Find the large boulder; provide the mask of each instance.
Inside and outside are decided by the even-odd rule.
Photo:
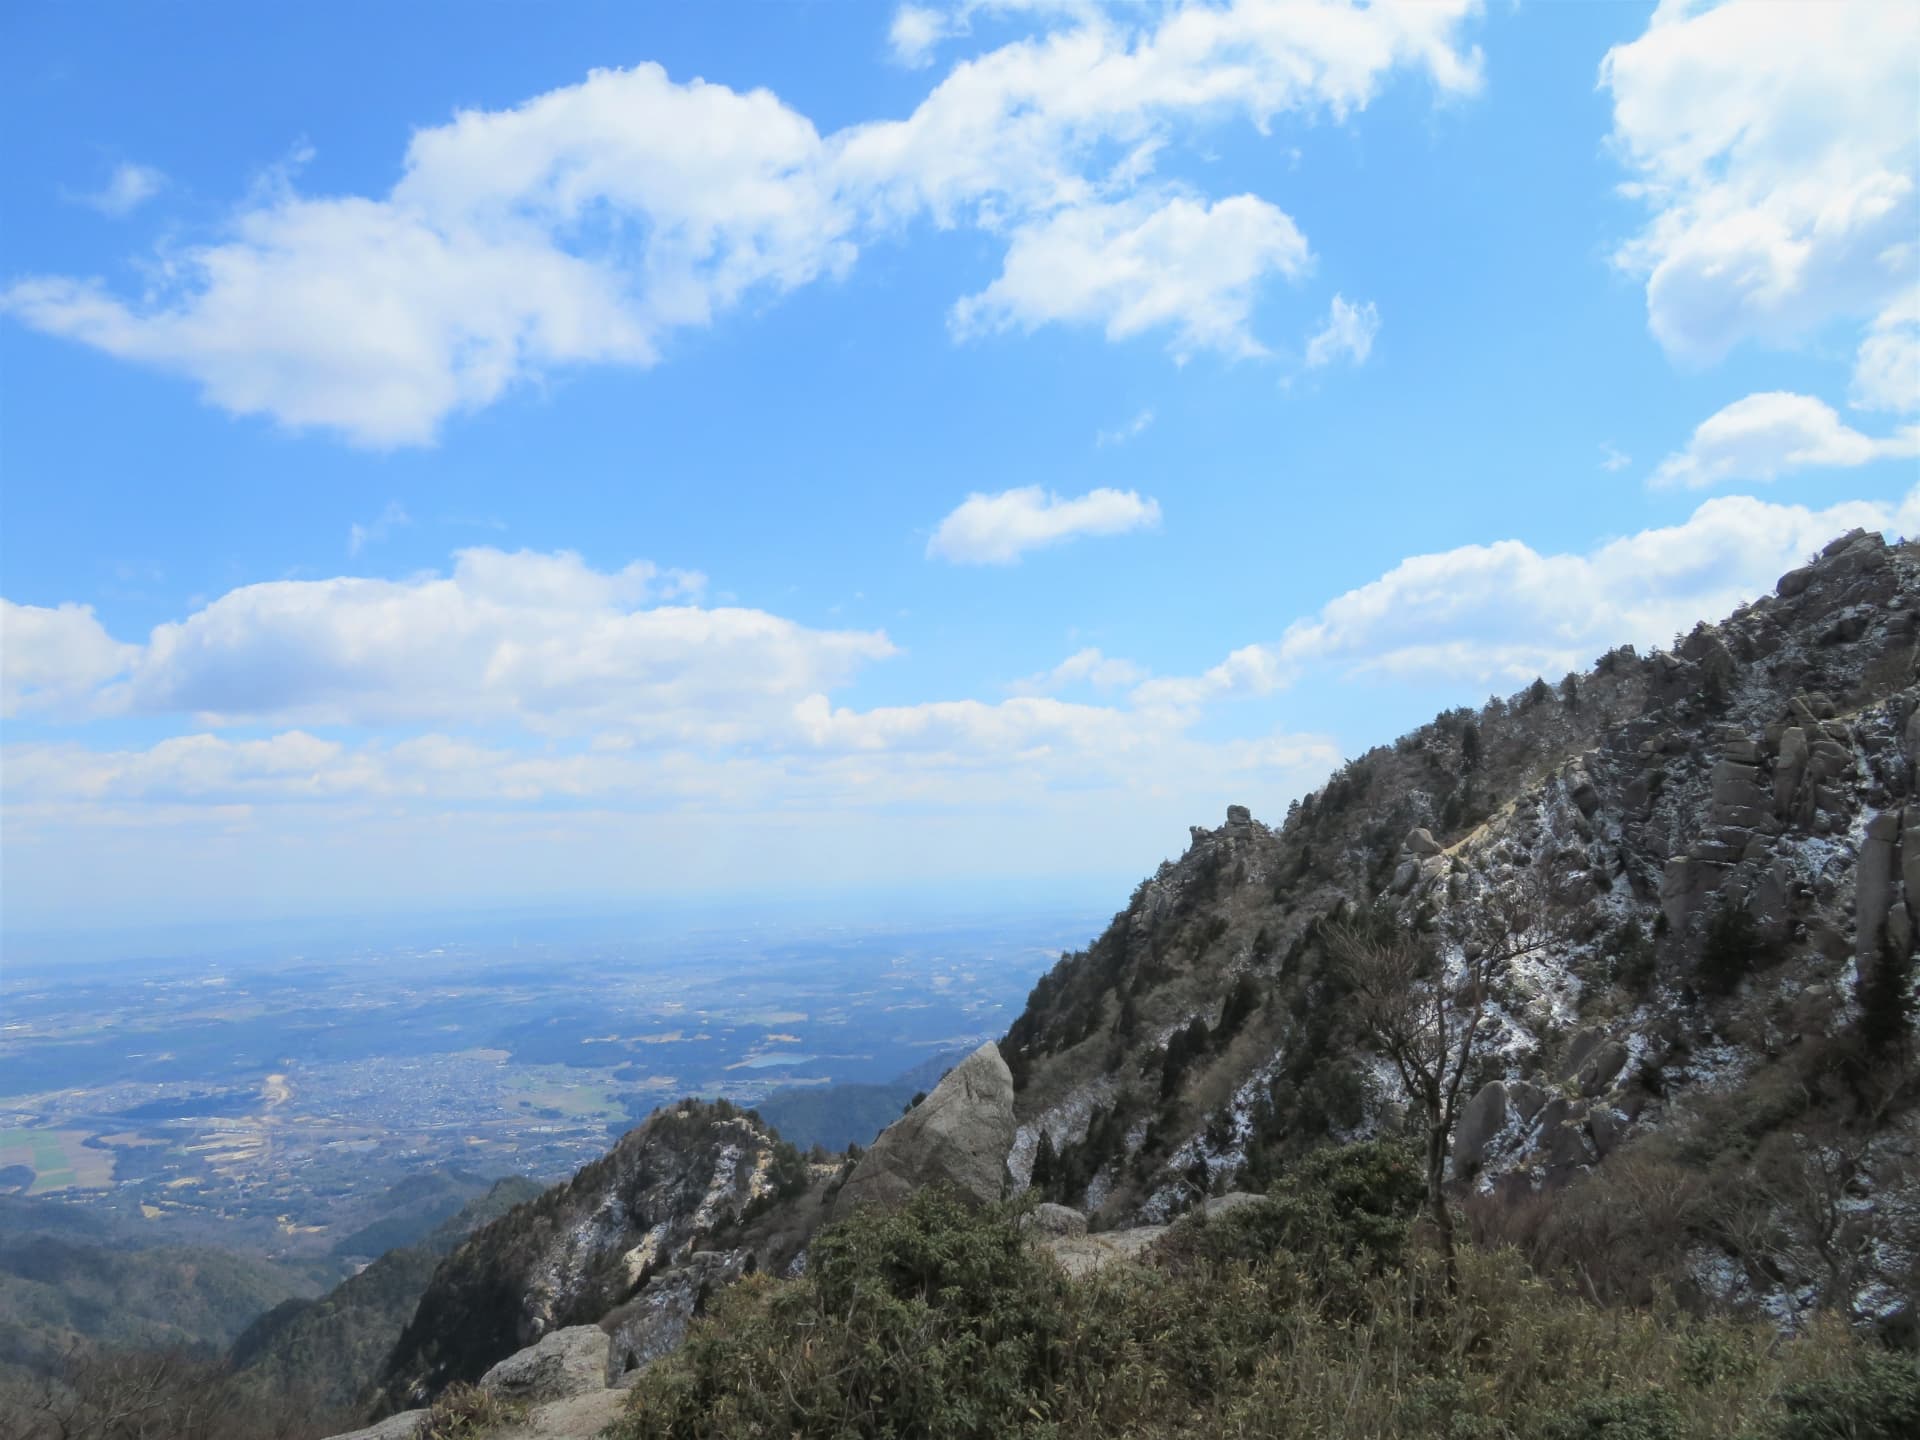
[[[927,1098],[887,1129],[860,1160],[835,1199],[832,1217],[838,1221],[863,1206],[896,1206],[925,1185],[944,1184],[982,1204],[998,1199],[1005,1185],[1007,1157],[1015,1136],[1013,1076],[993,1042],[987,1042],[947,1075]]]
[[[550,1332],[536,1344],[503,1359],[485,1373],[479,1387],[504,1398],[534,1403],[559,1399],[607,1388],[610,1342],[608,1334],[597,1326],[573,1326]]]
[[[1856,945],[1858,958],[1863,967],[1871,963],[1880,946],[1890,911],[1896,874],[1896,857],[1901,831],[1900,812],[1888,810],[1874,815],[1867,822],[1860,846],[1855,879]]]
[[[1482,1087],[1461,1113],[1455,1132],[1452,1165],[1455,1178],[1463,1180],[1472,1177],[1484,1163],[1486,1147],[1507,1123],[1508,1098],[1503,1081],[1493,1080]]]
[[[1088,1231],[1088,1221],[1084,1213],[1060,1204],[1046,1202],[1038,1205],[1021,1219],[1021,1227],[1041,1237],[1084,1236]]]
[[[1809,760],[1809,746],[1805,729],[1793,725],[1783,731],[1778,755],[1773,774],[1775,814],[1784,819],[1791,813],[1793,802]]]

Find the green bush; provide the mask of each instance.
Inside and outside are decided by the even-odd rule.
[[[1618,1394],[1589,1397],[1574,1404],[1564,1414],[1548,1417],[1540,1432],[1540,1440],[1684,1440],[1682,1417],[1672,1398],[1662,1391],[1655,1390],[1637,1394]]]
[[[1265,1201],[1178,1225],[1139,1257],[1071,1279],[1019,1224],[1020,1205],[973,1210],[946,1192],[923,1192],[893,1214],[864,1212],[817,1238],[802,1278],[750,1277],[719,1298],[680,1353],[647,1369],[610,1436],[623,1440],[872,1440],[897,1436],[1061,1440],[1261,1437],[1265,1440],[1715,1440],[1736,1435],[1768,1440],[1875,1440],[1914,1432],[1911,1376],[1870,1358],[1837,1326],[1785,1344],[1766,1326],[1687,1318],[1671,1306],[1602,1308],[1538,1280],[1515,1251],[1467,1250],[1460,1258],[1458,1296],[1449,1296],[1438,1263],[1409,1224],[1421,1191],[1413,1161],[1392,1144],[1368,1144],[1318,1152],[1292,1168]]]
[[[1920,1369],[1912,1357],[1863,1351],[1855,1364],[1837,1372],[1784,1388],[1777,1399],[1784,1413],[1772,1433],[1773,1440],[1909,1440],[1920,1433]]]

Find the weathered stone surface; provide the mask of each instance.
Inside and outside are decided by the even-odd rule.
[[[530,1402],[550,1401],[606,1388],[611,1337],[597,1326],[575,1326],[553,1331],[531,1346],[501,1360],[484,1374],[479,1387],[503,1397]]]
[[[1206,1199],[1199,1208],[1208,1220],[1215,1220],[1249,1205],[1262,1203],[1266,1197],[1251,1192],[1239,1191],[1231,1191]]]
[[[1920,803],[1906,806],[1901,853],[1905,903],[1912,929],[1920,930]]]
[[[1045,1247],[1068,1274],[1076,1277],[1090,1273],[1107,1265],[1132,1259],[1165,1234],[1168,1226],[1150,1225],[1130,1229],[1054,1238]]]
[[[1441,854],[1443,848],[1426,827],[1414,827],[1405,839],[1405,849],[1415,856],[1426,857]]]
[[[1561,1072],[1562,1079],[1571,1079],[1576,1076],[1587,1059],[1606,1038],[1605,1033],[1594,1026],[1584,1026],[1575,1032],[1570,1039]]]
[[[524,1421],[487,1432],[486,1440],[593,1440],[625,1411],[627,1393],[619,1390],[601,1390],[554,1401],[533,1408]]]
[[[1691,907],[1693,890],[1698,877],[1693,861],[1684,855],[1669,860],[1663,870],[1659,891],[1659,904],[1670,927],[1677,931],[1684,926]]]
[[[1583,1096],[1594,1097],[1610,1089],[1626,1063],[1629,1053],[1625,1045],[1615,1040],[1608,1040],[1597,1046],[1581,1064],[1576,1076]]]
[[[1589,1116],[1589,1129],[1593,1137],[1595,1147],[1601,1157],[1611,1154],[1625,1138],[1629,1125],[1625,1116],[1607,1107],[1596,1107]]]
[[[427,1409],[413,1409],[397,1413],[372,1426],[331,1437],[328,1440],[411,1440],[420,1424],[430,1413]]]
[[[1016,1133],[1012,1076],[994,1043],[988,1041],[946,1076],[926,1099],[887,1129],[861,1159],[835,1199],[833,1217],[840,1219],[867,1205],[896,1205],[924,1186],[943,1183],[983,1204],[999,1198],[1006,1175],[1006,1160]]]
[[[1860,847],[1855,879],[1856,955],[1863,965],[1869,963],[1877,951],[1884,933],[1893,893],[1896,851],[1900,833],[1901,816],[1895,811],[1883,811],[1868,819]]]
[[[1039,1235],[1051,1237],[1082,1235],[1087,1234],[1088,1224],[1087,1218],[1082,1212],[1063,1205],[1048,1202],[1038,1205],[1021,1219],[1022,1228],[1030,1230]]]
[[[1507,1101],[1512,1110],[1524,1122],[1531,1124],[1547,1101],[1547,1093],[1542,1087],[1525,1080],[1507,1083]]]
[[[1758,783],[1755,766],[1723,758],[1716,764],[1712,773],[1712,805],[1716,815],[1731,809],[1758,810],[1766,804],[1766,799]]]
[[[1486,1147],[1506,1124],[1508,1111],[1507,1089],[1503,1082],[1495,1080],[1483,1086],[1462,1111],[1455,1132],[1452,1159],[1453,1178],[1464,1180],[1475,1174],[1484,1162]]]
[[[658,1358],[674,1352],[684,1341],[689,1325],[709,1295],[738,1279],[744,1271],[747,1256],[745,1251],[699,1251],[671,1269],[654,1276],[637,1296],[602,1319],[600,1327],[610,1335],[606,1382],[616,1384]]]
[[[1245,828],[1251,826],[1252,822],[1251,812],[1248,807],[1240,805],[1228,805],[1226,815],[1226,822],[1229,827]]]

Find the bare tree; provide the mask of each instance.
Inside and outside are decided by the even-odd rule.
[[[1449,1293],[1457,1293],[1458,1278],[1454,1226],[1444,1188],[1451,1136],[1461,1107],[1461,1095],[1479,1046],[1489,1030],[1487,1007],[1494,984],[1512,961],[1548,943],[1544,886],[1536,871],[1516,871],[1505,886],[1495,886],[1484,875],[1464,878],[1436,939],[1405,924],[1344,920],[1329,928],[1328,948],[1355,996],[1357,1016],[1375,1046],[1393,1064],[1404,1089],[1423,1114],[1427,1205],[1440,1240]]]

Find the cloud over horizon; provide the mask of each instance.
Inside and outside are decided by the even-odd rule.
[[[1162,331],[1173,354],[1262,355],[1251,314],[1262,283],[1304,274],[1312,256],[1297,224],[1271,201],[1249,194],[1202,198],[1156,175],[1156,154],[1172,140],[1233,119],[1265,131],[1280,115],[1337,121],[1367,106],[1397,71],[1423,73],[1442,95],[1471,95],[1479,85],[1480,56],[1461,39],[1474,0],[1351,9],[1330,0],[1239,0],[1155,14],[1075,7],[1034,10],[1035,33],[956,63],[905,118],[858,121],[828,135],[771,91],[672,78],[658,63],[604,70],[501,110],[465,110],[412,134],[399,179],[386,195],[312,195],[299,188],[297,163],[276,167],[212,236],[170,246],[141,297],[130,300],[97,279],[55,274],[16,276],[0,294],[0,308],[30,327],[192,381],[215,408],[328,431],[372,449],[432,444],[443,423],[566,366],[657,364],[675,332],[704,327],[753,296],[771,298],[850,270],[863,250],[918,222],[971,226],[1005,247],[1001,275],[951,308],[956,339],[1058,324],[1091,325],[1116,342]],[[894,18],[895,51],[923,59],[935,40],[966,28],[911,8]],[[123,168],[101,203],[133,207],[158,188],[149,172]]]

